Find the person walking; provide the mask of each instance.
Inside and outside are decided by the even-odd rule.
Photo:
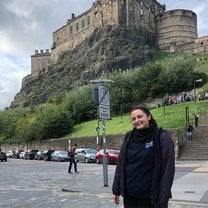
[[[77,164],[75,158],[76,151],[75,153],[77,145],[75,144],[71,149],[70,147],[69,154],[70,159],[69,162],[68,173],[71,174],[72,174],[71,168],[72,170],[72,164],[74,164],[74,169],[75,173],[78,173],[77,168]]]
[[[175,170],[175,164],[174,143],[167,131],[166,131],[161,128],[159,129],[155,120],[148,109],[143,106],[137,106],[131,110],[131,118],[133,126],[133,129],[125,134],[124,140],[121,146],[119,157],[115,172],[112,188],[112,197],[115,204],[119,204],[120,200],[120,194],[123,198],[124,208],[147,208],[151,207],[158,208],[167,208],[169,199],[172,197],[171,191]]]
[[[193,130],[194,132],[194,128],[189,122],[188,125],[186,127],[186,133],[188,140],[192,140]]]

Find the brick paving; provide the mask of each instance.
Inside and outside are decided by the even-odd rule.
[[[108,187],[103,187],[103,172],[102,165],[78,163],[78,167],[79,173],[70,175],[67,173],[68,163],[51,162],[8,159],[8,162],[4,162],[0,163],[0,208],[6,207],[7,208],[76,208],[123,208],[122,201],[120,205],[113,204],[111,196],[111,187],[115,166],[113,165],[108,165]],[[191,162],[180,162],[176,161],[176,173],[173,188],[173,198],[169,204],[169,208],[191,208],[208,207],[208,184],[208,162],[203,161]]]

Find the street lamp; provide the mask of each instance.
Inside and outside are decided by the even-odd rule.
[[[104,187],[107,187],[108,185],[108,175],[107,162],[106,143],[106,136],[105,129],[106,131],[105,125],[105,121],[106,119],[110,119],[110,108],[109,91],[107,87],[103,86],[105,82],[106,83],[114,83],[114,81],[112,80],[90,80],[90,83],[96,84],[100,84],[98,87],[93,90],[93,97],[94,101],[98,108],[98,119],[102,119],[103,141],[103,171]],[[97,129],[99,132],[99,125]]]
[[[198,79],[194,81],[194,99],[196,105],[196,83],[198,82],[202,82],[204,80],[202,79]]]

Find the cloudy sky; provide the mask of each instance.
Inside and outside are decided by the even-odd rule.
[[[96,0],[16,0],[0,0],[0,111],[6,107],[9,107],[14,98],[15,95],[20,91],[22,78],[31,72],[31,61],[30,56],[33,55],[35,50],[46,49],[50,49],[52,42],[52,33],[59,28],[65,25],[67,19],[71,19],[71,13],[75,13],[76,16],[92,6],[92,2]],[[208,26],[207,22],[208,18],[208,7],[207,0],[159,0],[160,3],[166,4],[166,9],[190,9],[197,13],[198,17],[198,30],[199,36],[203,36],[208,35]]]

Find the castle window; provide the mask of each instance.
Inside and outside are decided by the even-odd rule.
[[[76,31],[80,30],[79,29],[79,23],[77,21],[76,26]]]
[[[73,32],[73,28],[74,27],[70,26],[70,34],[74,33]]]
[[[143,1],[141,1],[140,4],[141,8],[143,5]]]
[[[143,16],[144,12],[143,14],[143,9],[140,10],[140,15]]]
[[[88,16],[87,20],[87,24],[90,25],[90,16]]]
[[[85,22],[83,18],[82,20],[82,28],[86,27],[85,26]]]

